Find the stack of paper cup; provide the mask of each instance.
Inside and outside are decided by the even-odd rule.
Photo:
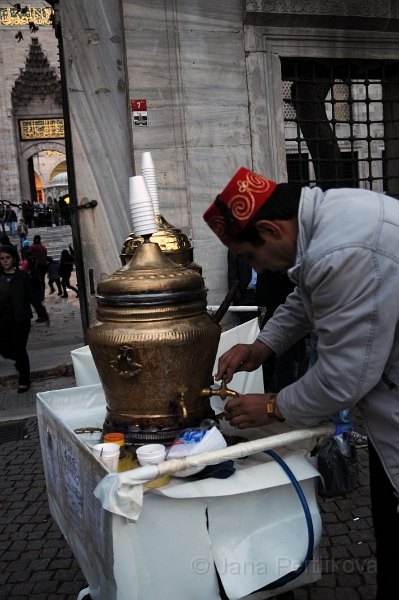
[[[159,216],[160,212],[156,176],[154,163],[150,152],[142,152],[141,172],[145,179],[151,198],[154,209],[155,214]]]
[[[132,218],[133,228],[136,235],[144,235],[151,234],[157,231],[158,229],[155,219],[154,209],[152,202],[145,180],[143,176],[134,176],[129,178],[129,201]]]
[[[106,467],[109,471],[115,473],[118,471],[118,467],[120,452],[120,446],[116,444],[110,443],[102,443],[94,445],[92,449],[94,453]]]
[[[146,464],[157,464],[162,462],[165,460],[166,452],[166,448],[161,444],[148,444],[137,449],[136,453],[139,464],[142,466]]]

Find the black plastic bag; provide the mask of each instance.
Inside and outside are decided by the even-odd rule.
[[[355,486],[358,474],[358,465],[357,450],[355,445],[348,433],[343,433],[342,436],[345,443],[345,453],[343,453],[335,437],[332,437],[329,441],[318,453],[318,469],[323,479],[319,479],[318,491],[320,495],[327,496],[339,496],[352,492]]]

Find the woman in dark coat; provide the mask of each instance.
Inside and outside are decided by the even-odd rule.
[[[76,297],[78,297],[78,289],[70,284],[70,279],[73,268],[74,262],[74,257],[65,248],[61,253],[59,269],[58,268],[59,275],[61,279],[61,284],[63,289],[63,293],[62,298],[68,298],[67,289],[70,289],[76,292]]]
[[[40,297],[32,284],[30,276],[19,268],[19,255],[13,246],[0,246],[0,353],[6,358],[16,361],[15,366],[19,373],[19,384],[18,393],[27,392],[31,384],[30,377],[30,365],[26,347],[31,326],[32,311],[30,305],[33,305],[38,315],[37,322],[49,324],[48,314],[40,301]]]

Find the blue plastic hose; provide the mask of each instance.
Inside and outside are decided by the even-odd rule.
[[[293,484],[301,502],[305,515],[308,531],[308,545],[305,558],[302,564],[298,569],[287,574],[263,588],[264,589],[274,589],[282,586],[289,582],[294,580],[302,574],[305,570],[312,558],[314,545],[314,532],[312,520],[308,504],[301,488],[295,476],[284,460],[272,450],[263,451],[272,457],[281,466],[288,476]]]

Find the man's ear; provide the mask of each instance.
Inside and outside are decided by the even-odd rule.
[[[281,239],[283,233],[281,228],[279,224],[274,221],[266,220],[259,220],[255,225],[258,232],[261,237],[266,240],[266,239],[271,237],[277,240]]]

